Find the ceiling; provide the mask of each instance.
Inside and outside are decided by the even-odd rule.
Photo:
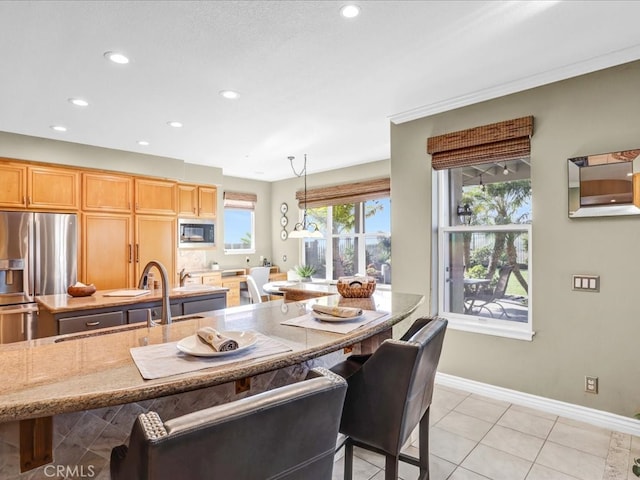
[[[1,58],[0,131],[162,156],[222,168],[225,175],[272,181],[294,176],[287,156],[296,155],[298,170],[306,152],[311,173],[389,158],[390,122],[399,123],[640,58],[640,2],[594,1],[357,1],[362,13],[355,19],[343,19],[338,12],[344,1],[0,1]],[[132,60],[126,65],[116,65],[102,56],[107,51],[123,52]],[[227,88],[241,93],[237,100],[227,100],[218,94]],[[68,102],[69,97],[88,100],[88,107],[77,107]],[[183,128],[168,127],[167,121],[182,121]],[[52,131],[53,124],[66,126],[67,132]],[[148,140],[148,146],[137,145],[138,140]]]

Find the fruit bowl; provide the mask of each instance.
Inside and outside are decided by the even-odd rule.
[[[68,287],[67,292],[70,296],[75,297],[81,297],[90,296],[95,293],[96,289],[95,285],[91,284],[89,285],[80,285],[82,286],[74,285]]]

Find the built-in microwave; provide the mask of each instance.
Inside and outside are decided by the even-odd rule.
[[[193,219],[186,218],[182,219],[178,219],[178,248],[206,248],[215,247],[215,221],[210,219]]]

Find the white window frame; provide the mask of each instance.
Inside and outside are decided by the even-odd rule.
[[[437,296],[438,315],[449,320],[448,328],[475,333],[485,334],[521,340],[532,341],[534,334],[532,322],[533,317],[532,306],[532,278],[533,253],[532,224],[472,226],[449,226],[449,209],[452,208],[449,193],[448,170],[439,170],[437,174],[437,187],[434,191],[434,198],[438,206],[438,241],[434,246],[437,250],[437,277],[438,281]],[[528,232],[528,266],[529,274],[528,283],[529,287],[528,298],[528,323],[516,322],[494,318],[489,318],[445,311],[448,292],[445,269],[449,252],[448,234],[454,232],[498,232],[507,231]]]

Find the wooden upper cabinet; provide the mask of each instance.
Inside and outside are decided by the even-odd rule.
[[[177,207],[177,183],[172,181],[135,178],[135,213],[162,215],[176,215],[178,210]]]
[[[132,210],[133,188],[133,178],[128,176],[115,175],[98,173],[85,173],[82,174],[82,206],[83,210],[88,211],[123,213],[130,213]]]
[[[48,209],[79,210],[79,174],[76,170],[58,168],[34,166],[29,166],[27,172],[27,207],[34,209]]]
[[[178,184],[178,215],[191,217],[197,215],[198,205],[198,189],[196,185]]]
[[[178,215],[185,217],[194,217],[215,218],[217,214],[217,187],[202,186],[185,184],[178,184],[178,194],[179,202]]]
[[[199,216],[202,217],[215,218],[217,215],[217,187],[209,187],[201,186],[198,187],[199,207]]]
[[[26,190],[27,184],[26,180],[27,176],[27,167],[25,166],[10,164],[0,164],[0,206],[12,208],[26,208],[27,194]]]
[[[11,208],[53,210],[77,210],[79,206],[79,174],[75,170],[44,166],[30,166],[11,163],[0,163],[0,206]]]

